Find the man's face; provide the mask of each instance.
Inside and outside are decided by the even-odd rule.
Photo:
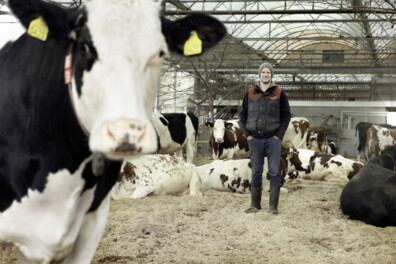
[[[260,80],[265,84],[267,84],[271,82],[271,70],[268,68],[263,68],[261,71],[260,76]]]

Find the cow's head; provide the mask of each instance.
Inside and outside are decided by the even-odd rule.
[[[286,163],[288,174],[291,179],[295,178],[297,174],[293,172],[298,171],[302,171],[306,172],[308,168],[304,168],[303,163],[300,158],[300,151],[304,151],[305,150],[296,149],[292,147],[293,148],[288,148],[282,147],[281,157]],[[293,177],[290,175],[294,175]]]
[[[385,149],[379,152],[379,158],[383,161],[381,162],[383,167],[391,170],[396,171],[396,145],[390,145],[383,148]]]
[[[218,21],[204,14],[194,14],[173,22],[159,16],[162,1],[144,0],[126,0],[108,1],[104,0],[88,1],[84,7],[67,10],[57,5],[39,0],[9,0],[9,7],[27,29],[37,18],[41,17],[49,30],[45,40],[34,41],[54,41],[63,47],[65,57],[70,50],[72,57],[72,71],[65,70],[65,76],[72,72],[71,85],[71,95],[75,111],[81,125],[90,134],[89,145],[92,152],[103,153],[112,158],[124,158],[135,154],[156,152],[157,147],[157,136],[150,122],[150,117],[158,87],[162,61],[168,50],[182,53],[190,47],[185,46],[191,36],[198,37],[201,42],[201,53],[217,43],[226,33],[224,26]],[[64,58],[53,58],[57,60]]]
[[[318,133],[313,130],[309,130],[308,132],[307,143],[307,148],[319,151],[318,140]]]
[[[220,119],[216,119],[214,124],[210,122],[206,122],[206,126],[212,128],[213,128],[213,134],[215,141],[215,142],[220,144],[224,142],[225,130],[230,128],[234,125],[232,124]]]

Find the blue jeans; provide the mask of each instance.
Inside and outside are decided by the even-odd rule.
[[[280,168],[281,148],[282,141],[273,137],[262,139],[258,139],[254,138],[250,140],[248,140],[250,152],[250,158],[252,169],[252,179],[251,183],[262,184],[262,178],[264,162],[264,158],[267,157],[268,163],[268,173],[271,185],[281,186]]]

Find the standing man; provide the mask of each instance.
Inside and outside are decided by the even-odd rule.
[[[282,140],[291,119],[290,109],[287,97],[280,87],[279,87],[272,81],[273,75],[273,66],[269,63],[265,62],[260,65],[258,73],[260,79],[259,83],[248,90],[244,97],[242,107],[240,114],[240,120],[244,134],[247,138],[249,145],[252,170],[251,191],[251,206],[245,213],[256,212],[261,209],[262,183],[262,178],[264,162],[264,158],[267,157],[268,163],[268,173],[270,181],[269,213],[278,214],[278,206],[281,183],[280,170],[281,148]]]

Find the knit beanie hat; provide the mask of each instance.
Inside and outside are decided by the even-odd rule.
[[[274,76],[273,67],[270,63],[266,62],[262,63],[259,67],[259,72],[258,70],[259,77],[260,77],[262,69],[265,68],[269,68],[271,72],[271,79]]]

